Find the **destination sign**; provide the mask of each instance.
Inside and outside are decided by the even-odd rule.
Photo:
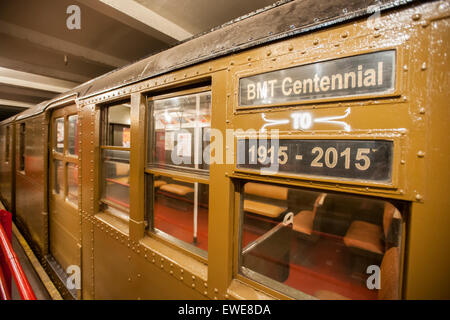
[[[361,96],[371,94],[383,94],[393,92],[395,88],[395,64],[396,54],[395,50],[384,51],[331,60],[304,65],[243,78],[239,82],[239,106],[243,107],[275,104],[279,103],[340,97]]]
[[[308,140],[286,139],[246,139],[237,139],[237,169],[259,170],[261,174],[309,175],[313,176],[341,178],[346,179],[387,183],[392,181],[393,141],[380,140]]]

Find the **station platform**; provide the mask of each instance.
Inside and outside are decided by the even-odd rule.
[[[32,263],[28,257],[24,249],[19,241],[16,235],[13,231],[12,240],[12,245],[15,252],[19,260],[25,274],[32,288],[37,300],[52,300],[52,299],[46,287],[39,276]],[[12,294],[11,296],[12,300],[21,300],[21,298],[16,285],[14,281],[12,281]]]
[[[12,235],[11,244],[15,254],[21,266],[37,300],[62,300],[61,296],[54,285],[37,258],[15,224],[12,222]],[[22,300],[18,288],[13,278],[11,284],[11,300]],[[0,201],[0,210],[5,210],[3,205]]]

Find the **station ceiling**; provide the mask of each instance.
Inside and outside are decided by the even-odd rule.
[[[194,35],[204,32],[253,11],[273,4],[276,0],[81,0],[1,0],[0,5],[0,121],[37,103],[47,100],[84,82],[120,67],[167,48]]]

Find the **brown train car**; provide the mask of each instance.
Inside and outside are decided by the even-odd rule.
[[[449,254],[449,178],[448,112],[450,9],[449,1],[284,1],[234,21],[152,56],[88,82],[62,95],[1,123],[0,198],[14,214],[15,220],[65,297],[77,299],[449,299]]]

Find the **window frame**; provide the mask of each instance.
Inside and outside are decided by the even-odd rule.
[[[161,167],[152,163],[155,144],[154,141],[155,124],[152,103],[153,101],[204,93],[209,93],[211,98],[210,115],[212,120],[212,94],[212,85],[208,84],[192,88],[178,88],[169,93],[150,93],[145,97],[146,101],[146,120],[147,124],[145,133],[146,137],[145,164],[144,172],[145,176],[145,218],[147,223],[146,234],[163,242],[169,246],[182,251],[184,253],[194,257],[202,262],[207,263],[209,250],[206,251],[154,227],[154,211],[155,195],[153,187],[153,183],[155,175],[159,175],[189,183],[198,183],[207,185],[209,190],[210,178],[210,169],[206,170],[179,166],[171,166]],[[208,205],[208,225],[210,211]],[[211,194],[209,193],[208,204],[211,198]]]
[[[77,193],[77,203],[68,200],[68,169],[69,163],[75,165],[78,171],[80,170],[79,155],[79,146],[77,154],[70,154],[68,150],[69,146],[69,137],[68,133],[69,129],[69,123],[68,118],[75,115],[77,118],[76,126],[79,126],[79,117],[76,105],[71,106],[69,105],[53,111],[51,118],[52,136],[50,140],[51,164],[51,168],[52,176],[50,181],[52,181],[50,186],[52,195],[60,198],[67,204],[76,208],[79,207],[80,196],[79,189]],[[56,120],[63,118],[64,128],[64,138],[63,142],[64,146],[62,152],[56,151],[57,137],[56,139],[57,131]],[[62,174],[60,186],[60,193],[55,193],[55,185],[56,173],[55,160],[61,161],[62,165]],[[76,134],[74,135],[75,143],[75,148],[77,148],[76,143]]]
[[[98,187],[99,205],[98,213],[105,213],[119,219],[128,225],[131,212],[129,207],[127,208],[108,200],[103,197],[103,193],[105,184],[105,180],[103,170],[104,169],[103,154],[104,150],[119,151],[123,151],[128,152],[130,158],[128,163],[130,167],[130,175],[131,173],[131,142],[129,147],[108,145],[107,143],[110,132],[108,127],[109,123],[109,108],[120,105],[126,104],[130,104],[130,116],[131,114],[131,96],[122,100],[110,102],[106,104],[100,105],[100,127],[99,148],[100,150],[99,155],[99,181]],[[108,207],[111,207],[120,212],[120,214],[112,212]],[[101,208],[106,204],[106,208]],[[131,129],[131,123],[130,125],[130,131]]]
[[[271,292],[275,296],[286,298],[304,300],[316,300],[319,299],[302,291],[257,272],[242,265],[242,246],[244,218],[245,214],[244,209],[244,187],[247,182],[264,183],[277,186],[321,193],[353,197],[358,196],[366,199],[387,202],[393,205],[401,213],[401,231],[399,235],[400,239],[398,247],[399,249],[399,273],[398,277],[399,299],[402,299],[404,292],[404,274],[406,247],[408,233],[409,217],[411,212],[411,208],[407,202],[383,197],[377,197],[346,192],[338,192],[333,190],[313,189],[298,185],[292,185],[282,181],[265,180],[252,177],[233,178],[236,197],[234,207],[235,215],[234,227],[238,230],[233,238],[235,243],[234,248],[234,264],[233,278],[260,289],[267,292]]]

